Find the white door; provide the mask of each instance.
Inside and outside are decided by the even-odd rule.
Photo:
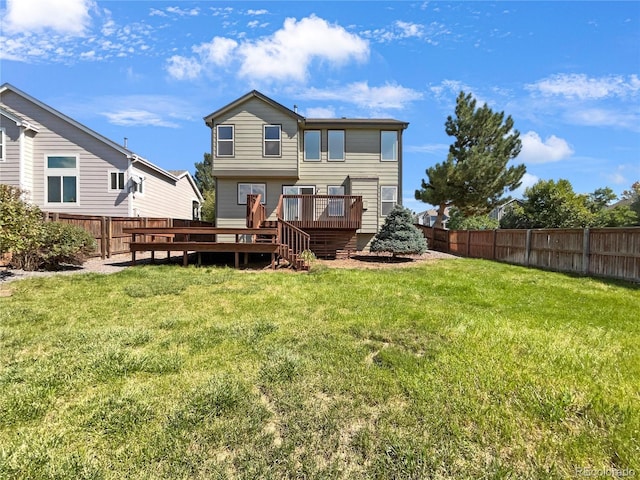
[[[312,202],[303,202],[303,199],[289,198],[285,198],[283,205],[283,218],[287,221],[296,221],[305,219],[309,220],[313,218],[313,211]],[[283,195],[315,195],[315,186],[283,186]]]

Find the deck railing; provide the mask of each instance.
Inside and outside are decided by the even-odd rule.
[[[361,229],[363,206],[362,197],[354,195],[281,195],[277,209],[278,218],[290,223],[292,225],[304,229]]]
[[[247,197],[247,207],[246,224],[248,228],[260,228],[266,218],[266,210],[264,206],[261,202],[261,194],[248,194]]]
[[[309,268],[307,261],[301,256],[302,252],[309,250],[310,246],[310,235],[285,220],[278,218],[277,235],[277,239],[281,245],[280,256],[286,259],[292,265],[296,268],[305,269]]]

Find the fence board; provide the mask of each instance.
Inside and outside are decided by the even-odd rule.
[[[509,230],[479,231],[448,230],[419,226],[424,235],[429,241],[429,248],[462,256],[497,260],[514,264],[566,272],[571,272],[640,282],[640,227],[622,228]]]

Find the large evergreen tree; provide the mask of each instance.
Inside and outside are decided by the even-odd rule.
[[[413,225],[413,217],[411,211],[397,204],[387,216],[385,222],[372,241],[370,249],[374,252],[388,252],[392,253],[394,257],[399,254],[417,254],[424,253],[427,249],[427,243],[422,232]]]
[[[526,170],[524,164],[508,166],[506,165],[520,153],[521,143],[518,130],[514,130],[514,120],[509,116],[505,117],[504,112],[495,113],[486,105],[476,109],[476,101],[471,94],[460,93],[456,100],[455,117],[449,116],[445,124],[445,132],[455,139],[449,150],[447,159],[426,170],[428,180],[423,180],[421,189],[415,192],[416,199],[438,206],[438,217],[435,224],[440,227],[445,207],[454,205],[466,216],[482,215],[488,213],[496,206],[508,199],[504,197],[506,191],[512,191],[520,186],[522,177]]]

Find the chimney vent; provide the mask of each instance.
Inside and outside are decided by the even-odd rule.
[[[128,148],[128,138],[126,137],[124,137],[124,148]]]

